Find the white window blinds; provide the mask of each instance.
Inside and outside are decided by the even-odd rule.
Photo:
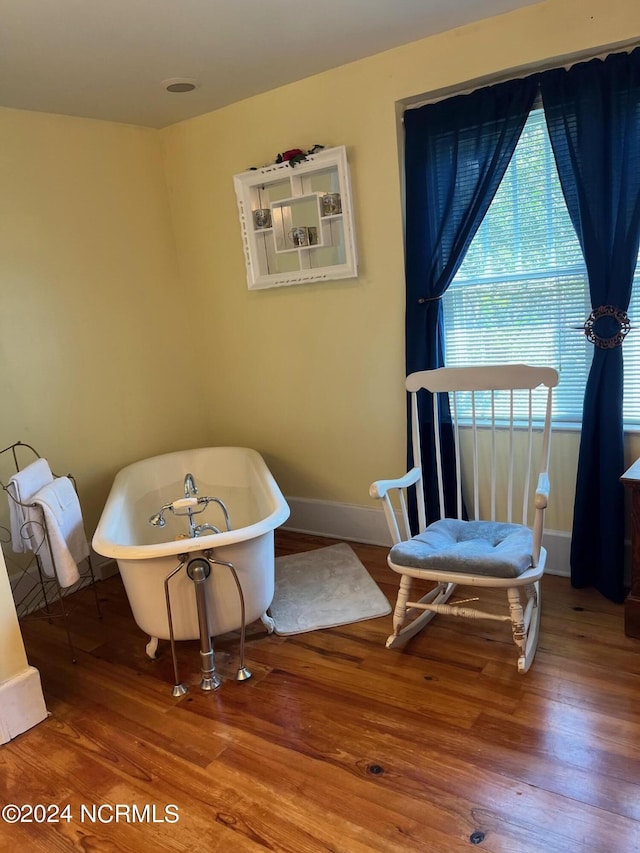
[[[451,366],[484,363],[522,362],[554,366],[560,373],[560,383],[554,394],[554,422],[581,423],[585,387],[593,350],[581,329],[591,310],[586,271],[580,247],[562,196],[542,109],[534,109],[530,115],[510,165],[491,206],[472,243],[462,265],[443,299],[446,342],[446,365]],[[640,277],[637,267],[629,313],[632,328],[623,345],[625,383],[624,400],[624,424],[640,426]]]

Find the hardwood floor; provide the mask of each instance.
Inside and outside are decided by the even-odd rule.
[[[231,680],[237,664],[237,635],[216,639],[216,666],[225,680],[218,692],[204,695],[198,688],[198,642],[179,643],[181,672],[193,689],[179,700],[172,697],[173,674],[168,643],[160,643],[161,658],[151,662],[144,653],[145,638],[133,620],[118,576],[98,585],[104,616],[99,623],[89,591],[78,592],[72,623],[79,661],[72,665],[61,624],[30,617],[22,622],[29,661],[40,670],[50,718],[0,749],[0,797],[2,803],[57,804],[69,818],[55,823],[0,823],[0,851],[207,851],[237,853],[264,851],[358,853],[479,850],[530,853],[586,851],[621,853],[640,849],[640,642],[623,635],[623,610],[591,590],[572,590],[568,580],[547,575],[543,580],[543,611],[538,655],[529,674],[518,675],[508,627],[494,623],[462,623],[440,616],[402,651],[384,649],[391,617],[285,638],[267,635],[259,622],[249,627],[246,659],[254,678],[242,684]],[[386,548],[351,544],[391,602],[395,601],[396,577],[386,566]],[[333,544],[330,540],[282,532],[276,534],[278,555]]]

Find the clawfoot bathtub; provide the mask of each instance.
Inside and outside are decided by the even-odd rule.
[[[154,658],[158,639],[171,639],[164,582],[182,561],[204,557],[233,565],[243,592],[246,624],[261,618],[269,631],[274,625],[266,613],[274,594],[274,529],[286,521],[291,511],[261,455],[252,449],[237,447],[211,447],[175,452],[139,461],[121,470],[116,476],[92,542],[96,553],[116,559],[136,624],[151,637],[146,650]],[[241,603],[236,581],[225,565],[214,565],[206,581],[206,606],[211,636],[220,635],[242,627]],[[174,640],[196,639],[200,636],[198,613],[192,580],[181,570],[170,580],[171,616]],[[183,507],[197,505],[199,526],[194,537],[194,525],[188,523]],[[158,509],[169,510],[158,525]],[[202,496],[218,498],[207,504]],[[175,502],[176,512],[169,506]]]

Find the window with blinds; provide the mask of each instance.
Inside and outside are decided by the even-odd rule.
[[[591,310],[587,276],[581,250],[563,198],[542,109],[532,110],[505,176],[459,270],[443,298],[446,345],[445,363],[450,366],[512,362],[554,366],[560,374],[560,383],[554,394],[554,423],[581,423],[583,398],[593,350],[581,329]],[[623,345],[624,371],[624,425],[640,428],[640,272],[636,269],[631,302],[628,311],[632,328]],[[470,412],[458,412],[461,417],[470,416]]]

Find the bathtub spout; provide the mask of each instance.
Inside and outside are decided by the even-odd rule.
[[[201,558],[193,558],[187,565],[187,574],[194,584],[196,597],[200,639],[201,679],[200,687],[204,691],[216,690],[221,684],[221,680],[215,671],[215,656],[212,644],[208,618],[205,588],[206,581],[210,574],[211,569],[208,560]]]
[[[187,473],[184,479],[184,495],[186,499],[192,496],[196,496],[198,492],[192,473]]]

